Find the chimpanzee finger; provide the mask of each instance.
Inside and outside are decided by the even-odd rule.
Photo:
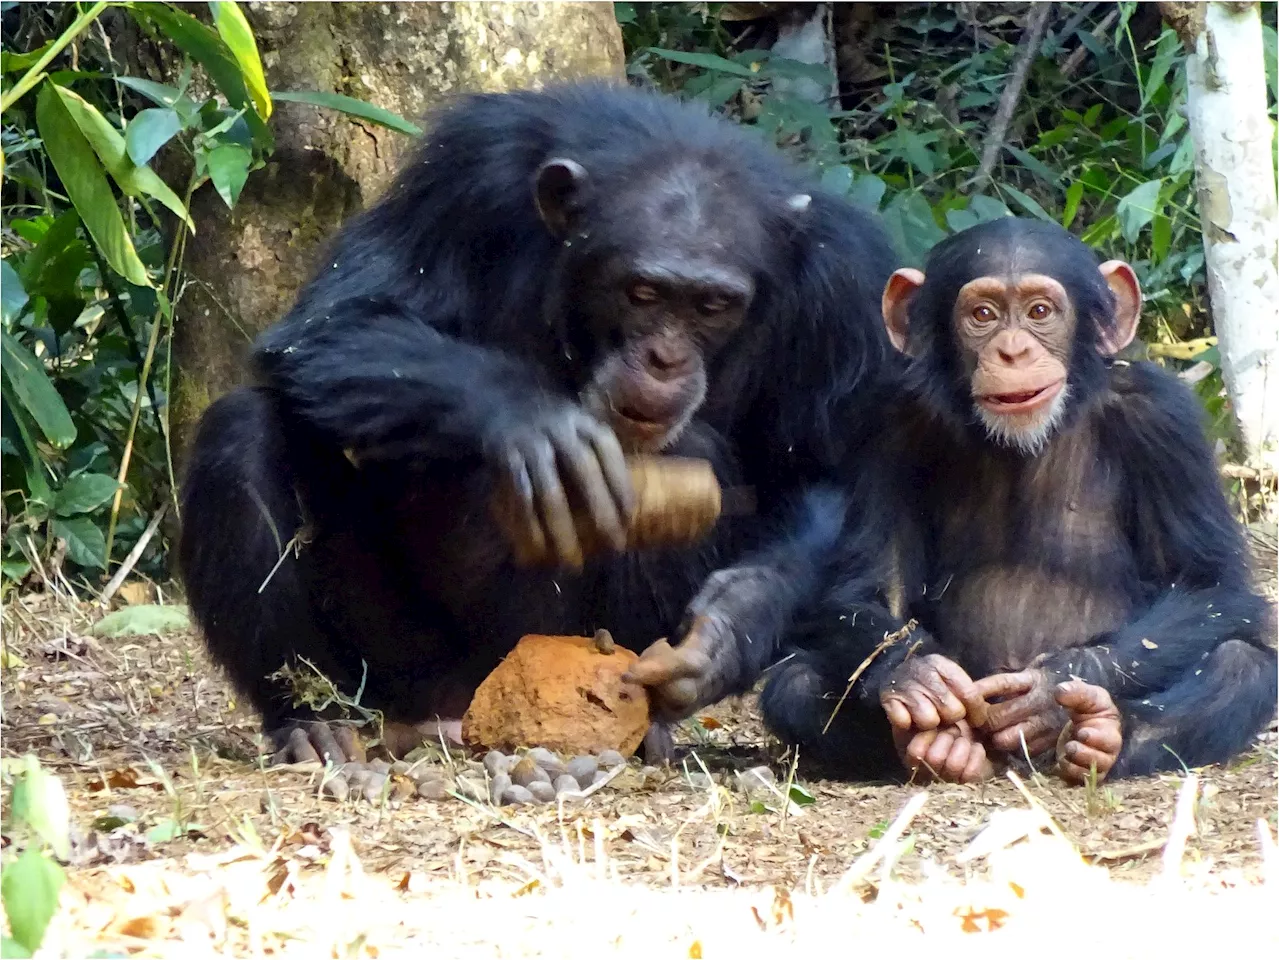
[[[367,758],[364,746],[354,728],[344,724],[338,724],[331,727],[332,734],[347,762],[365,763]]]
[[[602,471],[600,463],[592,447],[585,444],[576,434],[571,438],[566,437],[556,438],[557,454],[583,500],[596,530],[618,551],[625,550],[627,543],[627,531]]]
[[[1073,741],[1068,746],[1064,756],[1058,762],[1058,773],[1065,780],[1072,783],[1083,784],[1089,780],[1092,768],[1096,768],[1098,781],[1102,781],[1116,761],[1114,756],[1084,746]]]
[[[629,525],[636,509],[636,496],[625,456],[614,432],[607,426],[592,421],[592,426],[582,431],[595,451],[599,465],[617,508],[625,524]]]
[[[1022,695],[1032,690],[1036,682],[1034,671],[1023,671],[1015,673],[1002,673],[989,675],[974,682],[975,691],[986,700],[998,697],[1008,697]]]
[[[289,733],[288,737],[283,747],[272,756],[270,761],[271,765],[298,763],[313,761],[321,762],[320,756],[312,745],[307,735],[307,731],[301,727],[294,727]]]
[[[951,779],[948,773],[948,763],[953,753],[963,750],[965,759],[967,762],[967,749],[964,745],[965,741],[949,729],[941,732],[930,747],[924,757],[924,764],[939,778],[945,780]],[[960,770],[964,769],[961,763]]]
[[[891,696],[882,696],[881,702],[890,723],[897,730],[909,730],[912,725],[911,713],[901,698],[896,695]]]
[[[946,685],[946,696],[939,705],[944,708],[941,712],[944,719],[952,723],[966,718],[972,725],[981,726],[986,722],[988,705],[967,673],[955,662],[943,657],[937,657],[932,660],[932,665]]]
[[[1118,712],[1108,691],[1103,687],[1081,681],[1069,681],[1058,684],[1055,693],[1056,701],[1071,713],[1073,719],[1083,719],[1087,716],[1103,716],[1113,714],[1118,717]]]
[[[912,724],[922,730],[929,730],[934,729],[942,725],[942,720],[936,707],[930,696],[922,690],[911,689],[904,692],[903,699],[911,714]]]
[[[514,527],[508,534],[512,539],[517,561],[523,564],[533,562],[546,554],[546,537],[537,513],[532,484],[525,459],[518,452],[510,452],[507,457],[507,468],[508,478],[519,502],[519,508],[507,519]]]
[[[1123,745],[1123,737],[1119,724],[1104,724],[1094,726],[1078,727],[1074,734],[1074,740],[1117,757]]]
[[[308,733],[309,739],[322,761],[327,760],[339,767],[350,759],[341,748],[328,723],[318,722],[309,726]]]
[[[939,738],[945,735],[941,730],[933,729],[920,732],[913,737],[908,744],[905,752],[909,766],[916,767],[923,765],[928,754]]]
[[[1003,751],[1021,753],[1025,742],[1027,751],[1034,756],[1055,741],[1062,725],[1056,722],[1054,717],[1040,712],[1029,719],[1001,729],[991,736],[991,743]]]
[[[980,742],[973,741],[970,748],[968,762],[959,779],[963,783],[973,783],[988,779],[994,774],[994,767],[988,759],[984,745]]]
[[[583,563],[583,553],[577,536],[575,524],[558,474],[554,453],[550,445],[540,443],[528,460],[530,475],[542,522],[560,560],[568,566],[581,569]]]
[[[673,647],[665,640],[660,640],[646,649],[639,659],[635,661],[623,676],[623,681],[648,686],[665,683],[675,680],[696,677],[705,671],[708,663],[708,657],[700,651],[683,646]]]

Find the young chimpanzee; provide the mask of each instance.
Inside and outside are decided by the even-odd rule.
[[[1120,260],[1100,264],[1080,241],[1054,225],[1006,218],[969,229],[936,246],[923,272],[899,269],[883,291],[883,318],[894,345],[907,357],[906,377],[886,399],[879,439],[850,454],[858,462],[847,564],[815,619],[797,628],[797,654],[779,667],[762,696],[766,719],[782,736],[851,774],[879,774],[900,762],[947,780],[970,781],[991,775],[994,764],[1027,759],[1052,764],[1067,781],[1139,774],[1224,760],[1246,748],[1277,707],[1277,658],[1262,638],[1270,612],[1249,587],[1243,538],[1229,511],[1192,393],[1156,366],[1110,359],[1134,337],[1142,300],[1134,271]],[[887,556],[878,585],[872,575],[875,556]]]
[[[356,749],[347,736],[289,701],[288,687],[270,675],[299,656],[393,722],[457,721],[479,682],[526,632],[590,634],[600,627],[636,651],[670,636],[637,664],[634,679],[650,686],[661,717],[672,718],[749,686],[776,654],[779,638],[840,533],[844,499],[819,486],[837,463],[844,439],[832,419],[891,352],[875,303],[895,265],[887,238],[871,217],[820,191],[763,141],[695,106],[625,88],[588,84],[548,92],[468,97],[444,111],[387,195],[345,227],[286,318],[259,338],[254,354],[260,382],[218,399],[203,417],[185,477],[181,561],[190,603],[212,653],[259,710],[284,759],[328,753],[339,761]],[[721,483],[754,487],[755,515],[722,521],[699,546],[586,555],[572,514],[589,517],[592,539],[622,548],[634,494],[623,456],[644,450],[711,460]],[[524,516],[509,532],[554,553],[558,569],[522,569],[491,516],[491,495],[499,484],[519,494]]]

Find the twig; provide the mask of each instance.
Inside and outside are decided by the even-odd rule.
[[[1042,815],[1049,830],[1059,839],[1070,844],[1071,842],[1042,804],[1029,790],[1025,785],[1022,780],[1013,769],[1008,769],[1005,773],[1032,809]]]
[[[822,729],[822,735],[826,735],[836,715],[859,678],[881,654],[901,640],[906,638],[917,625],[917,621],[913,619],[893,633],[886,633],[881,643],[862,661],[849,678],[845,688]]]
[[[102,591],[100,601],[103,605],[107,605],[141,557],[147,546],[157,530],[168,509],[168,501],[162,503],[136,543]]]
[[[1101,851],[1085,854],[1094,864],[1105,863],[1117,863],[1144,857],[1149,854],[1162,851],[1168,842],[1168,838],[1159,838],[1129,847],[1108,851]]]
[[[1089,48],[1082,43],[1076,50],[1071,53],[1063,63],[1060,70],[1063,79],[1069,79],[1084,61],[1089,52]],[[1099,39],[1106,33],[1119,17],[1119,12],[1117,8],[1108,13],[1099,24],[1090,31],[1092,36]]]
[[[1028,15],[1028,23],[1021,41],[1012,74],[1001,95],[1000,101],[989,133],[984,145],[978,173],[968,184],[973,185],[985,184],[991,178],[1017,104],[1024,89],[1029,68],[1038,51],[1053,7],[1052,3],[1034,4]]]

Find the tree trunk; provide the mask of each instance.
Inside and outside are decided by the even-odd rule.
[[[1194,143],[1198,198],[1215,332],[1218,338],[1224,378],[1249,461],[1275,468],[1277,432],[1274,374],[1280,325],[1280,282],[1277,258],[1277,210],[1273,134],[1268,112],[1259,3],[1211,3],[1205,4],[1163,3],[1164,14],[1188,48],[1188,121]]]
[[[196,420],[210,402],[245,379],[247,349],[253,337],[289,309],[297,289],[310,273],[318,245],[352,214],[373,200],[396,172],[401,159],[414,144],[410,137],[335,112],[299,104],[276,102],[271,122],[277,146],[265,169],[252,172],[234,212],[209,187],[202,188],[191,206],[198,233],[189,240],[185,261],[188,283],[180,301],[176,323],[170,421],[175,453],[179,460]],[[256,35],[270,89],[331,91],[358,97],[417,121],[432,107],[457,94],[528,87],[598,75],[622,77],[624,64],[621,36],[610,3],[269,3],[248,3],[245,11]]]

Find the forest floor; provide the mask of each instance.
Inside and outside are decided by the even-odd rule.
[[[190,631],[110,639],[92,635],[93,607],[35,593],[5,603],[4,633],[10,664],[2,673],[4,765],[31,752],[66,785],[74,831],[67,883],[40,956],[235,955],[377,957],[433,949],[466,956],[652,955],[707,958],[750,950],[822,949],[834,938],[918,938],[963,956],[1002,947],[1057,955],[1103,941],[1114,956],[1188,955],[1238,937],[1275,956],[1277,747],[1274,724],[1248,754],[1223,767],[1076,790],[1043,778],[968,786],[866,785],[799,778],[811,804],[752,803],[737,787],[734,771],[772,761],[750,697],[721,705],[691,727],[683,769],[655,773],[633,766],[588,800],[564,805],[498,809],[453,798],[376,804],[319,798],[314,775],[266,769],[257,761],[256,727]],[[789,770],[774,764],[784,790]]]

